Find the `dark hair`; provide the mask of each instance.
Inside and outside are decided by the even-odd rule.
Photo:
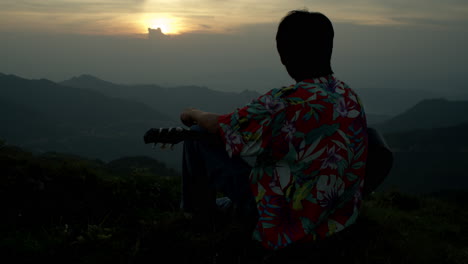
[[[291,76],[296,80],[306,78],[313,78],[334,73],[332,72],[330,63],[332,54],[333,46],[334,30],[331,22],[324,14],[317,12],[310,12],[306,10],[292,10],[280,22],[276,36],[277,48],[282,60]]]

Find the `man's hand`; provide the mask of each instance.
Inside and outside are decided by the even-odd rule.
[[[193,108],[188,108],[183,111],[180,116],[180,119],[183,124],[189,127],[196,124],[198,125],[207,131],[211,133],[215,133],[217,132],[218,124],[218,120],[219,114],[204,112],[200,110]]]
[[[187,108],[181,113],[180,118],[181,122],[185,125],[189,127],[190,127],[193,125],[198,123],[195,121],[193,113],[196,109],[194,108]]]

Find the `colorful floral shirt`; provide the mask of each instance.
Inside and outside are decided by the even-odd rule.
[[[367,126],[363,107],[356,93],[343,82],[336,79],[333,75],[302,81],[294,85],[272,90],[244,107],[233,112],[219,117],[219,130],[229,155],[256,156],[256,161],[250,175],[251,189],[256,199],[259,219],[252,237],[261,242],[264,247],[271,249],[279,249],[297,241],[309,241],[327,237],[354,223],[359,213],[367,153]]]

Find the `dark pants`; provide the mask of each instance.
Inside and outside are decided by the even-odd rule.
[[[183,152],[182,188],[181,207],[184,211],[191,212],[211,212],[217,208],[216,199],[217,193],[221,193],[228,197],[232,202],[233,207],[238,215],[242,217],[255,217],[257,213],[255,201],[250,189],[249,175],[252,168],[246,161],[237,156],[229,157],[223,145],[206,140],[185,140]],[[197,126],[192,126],[191,130],[201,131],[199,133],[207,133]]]

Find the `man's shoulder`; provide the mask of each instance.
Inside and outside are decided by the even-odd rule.
[[[270,100],[281,100],[281,99],[286,97],[290,91],[294,90],[296,86],[295,84],[291,84],[293,85],[286,86],[282,86],[278,88],[274,88],[260,95],[260,96],[253,100],[253,102],[261,101],[265,101],[265,99]]]

